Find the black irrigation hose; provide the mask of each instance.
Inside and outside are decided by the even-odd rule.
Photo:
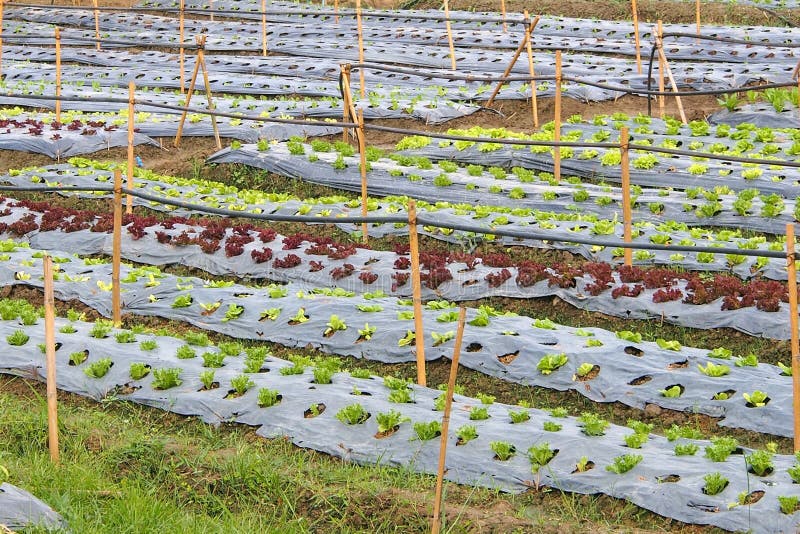
[[[375,125],[365,125],[365,129],[370,129],[384,132],[459,141],[466,141],[478,143],[494,143],[508,145],[515,145],[561,147],[586,148],[620,148],[620,143],[598,143],[555,141],[538,141],[518,139],[498,138],[488,138],[461,136],[432,132],[405,129]],[[699,152],[644,145],[629,144],[629,150],[640,150],[674,155],[705,158],[715,160],[759,164],[765,164],[785,167],[800,168],[800,162],[776,160],[759,159]]]
[[[552,81],[556,79],[554,75],[539,75],[535,76],[523,75],[500,77],[459,74],[444,72],[388,66],[370,63],[356,63],[350,65],[353,70],[361,68],[371,70],[391,72],[427,78],[451,80],[459,80],[469,82]],[[742,92],[741,88],[681,91],[676,92],[651,90],[652,74],[652,53],[651,56],[651,67],[648,72],[648,89],[631,89],[630,87],[605,84],[584,79],[567,76],[562,76],[562,80],[612,91],[635,95],[656,96],[695,96],[718,95]],[[793,80],[786,82],[778,82],[756,86],[759,89],[794,87],[797,83]]]
[[[289,124],[313,126],[327,126],[345,128],[354,128],[359,127],[357,123],[326,121],[314,121],[295,119],[268,118],[257,116],[250,116],[238,113],[232,113],[213,111],[202,108],[184,107],[138,99],[134,99],[135,105],[153,107],[168,110],[191,113],[205,114],[211,116],[263,122],[271,122],[283,124]],[[18,94],[14,93],[0,93],[0,97],[26,99],[47,101],[56,100],[70,102],[98,102],[123,104],[127,106],[129,102],[127,98],[116,98],[110,97],[106,98],[67,96]]]
[[[585,148],[620,148],[620,143],[551,141],[540,141],[523,139],[474,137],[434,132],[415,130],[370,124],[364,124],[365,129],[405,135],[421,136],[454,141],[464,141],[478,143],[492,143],[510,145]],[[358,123],[312,121],[293,119],[282,119],[212,111],[206,109],[176,106],[136,99],[134,104],[176,111],[202,114],[243,120],[312,126],[327,126],[345,128],[358,128]],[[629,144],[629,149],[692,157],[701,157],[715,160],[746,163],[775,165],[783,167],[800,168],[800,162],[751,158],[699,152],[644,145]],[[128,99],[118,98],[109,98],[103,99],[80,97],[59,97],[44,95],[21,95],[7,93],[1,96],[16,98],[29,98],[37,100],[88,101],[128,104]]]
[[[785,24],[790,27],[796,28],[797,24],[793,21],[790,20],[774,10],[759,6],[752,6],[765,13],[773,16],[779,19]]]
[[[441,15],[407,14],[374,10],[362,10],[362,18],[372,18],[407,19],[464,22],[484,22],[528,25],[531,21],[522,17],[505,17],[453,16],[447,17]],[[184,8],[183,13],[206,15],[239,15],[243,14],[254,15],[301,15],[313,17],[331,16],[356,16],[356,9],[328,10],[303,10],[293,9],[281,10],[269,9],[265,11],[257,10],[234,10],[214,9]],[[138,7],[122,8],[118,7],[98,6],[97,11],[121,12],[164,13],[181,13],[180,8],[157,7]],[[34,4],[7,2],[4,6],[13,7],[46,9],[54,7],[42,4]],[[57,6],[59,10],[92,12],[96,8],[85,6],[64,6]]]
[[[777,82],[749,87],[744,87],[719,90],[683,91],[655,91],[651,90],[653,79],[652,73],[655,53],[657,49],[654,44],[651,49],[648,66],[647,85],[647,90],[633,91],[629,92],[633,94],[639,94],[651,96],[697,96],[714,95],[733,94],[748,90],[761,90],[774,88],[795,87],[797,83],[796,79],[788,82]],[[648,97],[647,108],[647,114],[652,116],[652,100]],[[582,82],[588,85],[594,85],[590,82]]]
[[[661,245],[649,243],[626,243],[622,241],[582,237],[578,236],[567,238],[557,237],[544,233],[526,231],[479,227],[464,224],[443,222],[420,213],[415,220],[417,224],[474,233],[533,240],[580,244],[648,250],[728,254],[734,254],[752,257],[787,258],[787,253],[780,251],[672,245]],[[371,216],[325,217],[267,214],[258,214],[203,206],[182,201],[153,195],[121,187],[121,193],[145,200],[204,213],[229,217],[278,222],[325,223],[339,224],[344,223],[409,223],[408,218],[400,216]],[[28,186],[24,187],[0,185],[0,191],[13,192],[99,192],[114,193],[114,188],[110,186],[56,187],[50,186]],[[795,253],[795,259],[800,259],[800,253]]]
[[[145,200],[205,213],[235,218],[245,218],[259,220],[281,222],[326,223],[336,224],[341,223],[408,223],[408,218],[400,216],[353,216],[343,217],[303,216],[272,214],[257,214],[198,205],[170,198],[153,195],[121,187],[121,193]],[[0,185],[0,191],[17,192],[97,192],[114,193],[114,186],[88,186],[72,187],[32,186],[23,187]]]
[[[557,238],[547,234],[517,230],[509,230],[478,228],[465,224],[443,222],[428,218],[420,214],[417,218],[417,224],[427,225],[461,231],[489,234],[500,236],[533,240],[592,245],[607,247],[617,247],[648,250],[691,252],[707,252],[725,254],[735,254],[754,257],[787,258],[786,252],[766,250],[762,251],[750,249],[705,247],[674,245],[662,245],[647,243],[626,243],[622,241],[583,237]],[[800,253],[795,253],[795,258],[800,260]]]
[[[662,34],[662,38],[673,37],[681,37],[727,43],[732,44],[741,44],[751,46],[760,46],[774,48],[800,48],[800,43],[782,43],[766,41],[756,41],[715,36],[692,33],[680,32],[666,32]]]
[[[114,45],[136,47],[163,48],[170,49],[182,48],[186,50],[197,50],[203,48],[196,44],[186,43],[149,43],[133,40],[118,40],[78,37],[66,37],[62,35],[61,40],[65,46],[73,42],[91,44],[101,43],[103,45]],[[30,36],[14,35],[2,35],[2,41],[19,42],[25,45]],[[55,44],[55,36],[53,40]]]

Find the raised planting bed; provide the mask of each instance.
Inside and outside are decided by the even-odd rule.
[[[234,216],[240,213],[344,217],[358,212],[360,201],[340,196],[301,199],[288,195],[240,189],[217,182],[157,175],[144,169],[136,169],[135,187],[150,194],[187,202],[197,206],[229,209]],[[435,218],[438,224],[468,224],[477,228],[526,230],[555,239],[622,238],[623,230],[619,218],[601,219],[591,214],[547,212],[523,208],[447,202],[430,203],[420,200],[416,205],[426,218]],[[739,231],[726,229],[714,231],[701,228],[690,228],[684,223],[666,220],[658,224],[645,221],[636,222],[632,236],[634,243],[674,244],[776,251],[785,249],[780,236],[771,242],[764,237],[743,237]],[[634,252],[634,261],[640,265],[668,264],[694,270],[731,271],[740,277],[763,276],[773,279],[786,279],[783,260],[747,259],[739,255],[676,253],[668,250]],[[13,185],[108,186],[112,177],[112,165],[73,157],[68,165],[56,165],[19,171],[13,170],[1,180]],[[448,242],[473,245],[485,240],[549,249],[563,249],[596,261],[619,262],[623,254],[623,249],[545,239],[502,238],[487,234],[448,230],[432,224],[419,227],[420,233]],[[395,216],[405,213],[408,197],[386,197],[381,199],[369,198],[367,208],[371,216]],[[370,237],[407,234],[407,225],[374,223],[369,226]],[[167,210],[180,215],[198,215],[202,212],[134,198],[134,204],[157,210]],[[60,194],[82,195],[89,198],[108,197],[110,193],[70,193],[65,188]],[[338,228],[360,235],[361,225],[340,223]],[[696,195],[718,195],[713,191],[698,191]],[[759,218],[747,219],[756,226]],[[760,202],[754,197],[751,204]]]
[[[674,341],[643,342],[640,334],[562,327],[545,318],[535,319],[484,307],[468,310],[462,365],[519,383],[540,385],[561,390],[573,389],[598,402],[618,401],[639,408],[652,403],[678,410],[689,409],[724,419],[722,424],[791,436],[791,418],[779,415],[790,406],[791,386],[787,368],[758,363],[758,356],[684,348]],[[311,346],[330,353],[362,357],[390,363],[413,361],[415,344],[414,313],[409,300],[387,298],[381,290],[360,296],[342,289],[319,288],[312,290],[293,284],[254,287],[167,275],[152,267],[133,268],[125,266],[122,271],[123,305],[126,312],[183,321],[202,328],[242,339],[267,340],[289,346]],[[62,299],[76,298],[105,315],[110,315],[110,265],[98,259],[72,260],[66,256],[56,256],[59,268],[55,292]],[[456,305],[446,301],[432,301],[423,308],[426,358],[450,357],[455,336]],[[4,254],[0,266],[0,283],[41,286],[41,280],[31,274],[39,268],[41,253],[3,241]],[[754,382],[773,400],[753,411],[746,405]]]
[[[291,362],[277,359],[258,346],[245,349],[235,344],[194,347],[179,339],[115,329],[101,323],[90,324],[74,318],[57,320],[56,327],[71,333],[59,335],[57,378],[60,388],[97,399],[112,395],[185,415],[192,415],[214,424],[233,421],[258,427],[257,433],[266,437],[288,437],[296,444],[360,463],[406,466],[418,472],[433,473],[437,466],[441,391],[411,385],[396,378],[381,379],[361,372],[348,374],[334,358],[314,365],[300,357]],[[474,398],[456,395],[452,414],[447,479],[464,484],[485,486],[515,492],[545,485],[574,493],[602,493],[625,499],[670,518],[735,530],[754,527],[769,532],[797,528],[797,516],[781,512],[780,498],[790,496],[799,465],[793,456],[741,449],[733,438],[697,439],[691,429],[675,428],[667,438],[650,434],[651,426],[632,419],[628,428],[612,425],[591,412],[575,419],[530,408],[495,403],[490,395]],[[41,323],[20,328],[16,319],[38,314],[25,303],[3,301],[0,306],[11,319],[0,320],[0,338],[21,331],[31,339],[8,352],[3,371],[24,376],[43,377],[43,356],[36,344],[44,339]],[[736,458],[744,458],[754,473],[750,474]],[[190,352],[204,351],[201,357],[184,357]]]

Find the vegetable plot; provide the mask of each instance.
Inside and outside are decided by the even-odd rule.
[[[536,297],[555,295],[576,306],[625,317],[663,317],[667,321],[699,328],[710,328],[724,325],[779,338],[788,337],[787,314],[788,290],[783,283],[756,278],[745,282],[728,275],[716,275],[711,280],[698,274],[662,269],[647,270],[622,266],[616,271],[606,263],[587,263],[582,266],[563,264],[548,266],[532,261],[515,262],[504,254],[494,254],[481,258],[467,254],[423,253],[421,278],[428,297],[442,296],[459,300],[482,298],[489,296]],[[410,296],[410,261],[407,249],[399,248],[395,253],[376,251],[301,234],[280,237],[272,230],[250,226],[207,223],[197,224],[188,219],[174,218],[159,225],[155,219],[129,217],[123,249],[125,257],[151,263],[177,263],[206,270],[214,274],[235,273],[244,276],[299,282],[324,287],[337,287],[341,290]],[[34,245],[46,249],[69,245],[71,250],[90,254],[111,252],[110,219],[87,212],[74,212],[58,209],[36,213],[43,208],[34,204],[32,212],[23,207],[31,204],[8,202],[11,207],[0,218],[0,231],[19,236],[31,234]]]
[[[336,196],[310,199],[300,199],[284,194],[268,194],[258,190],[243,190],[216,182],[159,176],[143,169],[136,169],[136,186],[146,192],[203,206],[228,209],[233,212],[272,213],[281,215],[344,216],[361,206],[358,201]],[[441,223],[467,224],[488,229],[497,228],[521,230],[526,229],[561,238],[622,237],[622,224],[613,213],[610,219],[600,219],[590,214],[545,212],[528,209],[465,203],[439,202],[432,204],[420,200],[416,205],[426,218],[434,217]],[[774,242],[762,237],[743,238],[739,231],[726,229],[714,231],[701,228],[690,228],[684,223],[666,220],[658,224],[643,221],[635,223],[633,243],[646,243],[733,247],[751,250],[785,250],[779,235]],[[729,270],[742,278],[761,276],[778,280],[786,278],[784,261],[765,258],[750,260],[741,255],[675,253],[664,251],[636,251],[634,261],[641,265],[666,264],[697,270],[716,271]],[[108,184],[112,177],[109,164],[73,158],[70,165],[56,165],[24,171],[13,171],[2,179],[13,185],[52,184],[87,186]],[[617,262],[623,254],[622,250],[567,242],[546,242],[530,239],[496,238],[500,242],[544,248],[560,248],[596,261]],[[424,225],[419,228],[420,233],[442,240],[470,246],[495,236],[470,232],[452,231]],[[370,215],[396,216],[406,211],[407,197],[388,197],[368,200],[368,211]],[[369,227],[370,236],[403,235],[407,233],[407,226],[375,223]],[[134,204],[154,209],[165,209],[184,215],[200,213],[134,198]],[[340,228],[353,233],[361,232],[361,225],[339,224]],[[720,199],[725,194],[697,189],[696,195],[717,195]],[[767,220],[754,217],[747,220],[755,226]],[[90,197],[110,195],[99,193],[73,193]],[[473,290],[471,285],[460,289],[465,294]],[[752,198],[751,205],[758,204],[758,199]]]
[[[759,363],[756,355],[738,355],[728,363],[733,355],[685,348],[672,341],[659,340],[656,344],[642,342],[641,334],[561,327],[545,318],[533,320],[485,307],[469,310],[462,365],[520,383],[540,385],[560,390],[574,389],[598,402],[619,401],[641,409],[650,402],[678,410],[689,409],[724,419],[722,424],[790,436],[790,418],[780,415],[790,403],[791,381],[783,369]],[[267,340],[289,346],[305,346],[309,343],[326,352],[364,357],[386,362],[413,361],[413,309],[410,302],[386,298],[382,291],[360,296],[341,289],[320,288],[309,291],[291,283],[260,288],[165,275],[155,267],[125,268],[122,273],[124,307],[128,312],[174,319],[242,339]],[[55,290],[60,299],[76,298],[104,314],[109,314],[110,298],[109,265],[97,260],[75,261],[56,255],[60,268]],[[454,336],[455,306],[447,301],[433,301],[424,310],[427,358],[449,357]],[[41,286],[41,282],[28,274],[36,271],[39,254],[6,241],[6,259],[0,265],[0,282]],[[763,385],[773,402],[742,397],[755,382]],[[14,333],[8,342],[26,346],[25,332]],[[104,376],[110,362],[100,362],[92,374]],[[99,338],[110,334],[102,329]],[[728,368],[724,373],[713,371]]]
[[[387,462],[431,473],[436,468],[438,427],[436,403],[442,392],[413,385],[399,379],[347,374],[335,358],[313,366],[301,357],[292,362],[277,359],[257,347],[197,347],[209,354],[221,354],[221,366],[214,368],[200,357],[178,359],[176,350],[187,345],[181,339],[115,330],[114,337],[93,335],[94,327],[74,316],[71,320],[58,319],[57,328],[72,327],[76,332],[65,336],[57,355],[59,388],[99,399],[111,394],[213,423],[234,421],[258,427],[258,434],[268,437],[289,436],[296,444],[361,463]],[[796,458],[759,451],[736,450],[735,439],[729,453],[744,454],[755,474],[749,475],[735,460],[716,456],[722,444],[689,438],[677,426],[672,440],[649,435],[649,426],[632,420],[627,428],[611,425],[591,413],[576,419],[531,409],[493,403],[493,397],[469,398],[457,394],[452,419],[454,431],[446,476],[449,480],[521,492],[533,485],[556,485],[563,490],[581,493],[606,492],[671,518],[734,529],[750,527],[774,530],[795,528],[795,519],[782,512],[790,495]],[[41,326],[25,326],[32,341],[11,353],[4,365],[9,372],[25,375],[42,366],[42,355],[32,342],[41,341]],[[154,342],[159,349],[147,351],[119,343],[119,335]],[[2,301],[0,307],[8,318],[27,313],[25,303]],[[64,355],[72,351],[87,351],[88,361],[70,366]],[[715,496],[707,476],[714,471],[728,482]],[[674,456],[676,446],[704,448],[707,455]],[[0,320],[0,338],[18,327],[14,319]],[[111,363],[100,377],[90,366],[106,359]],[[641,454],[630,454],[632,430]],[[144,365],[153,371],[143,376],[138,374]]]

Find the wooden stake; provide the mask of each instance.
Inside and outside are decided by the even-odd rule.
[[[678,93],[678,87],[670,68],[663,48],[661,21],[659,21],[659,36],[657,39],[657,49],[660,59],[660,65],[663,64],[664,68],[664,72],[668,78],[673,92]],[[679,95],[675,95],[676,104],[683,124],[687,124],[688,122],[683,108],[681,99]],[[660,82],[663,84],[663,77]]]
[[[367,205],[367,168],[366,149],[365,134],[363,114],[363,110],[359,109],[357,118],[358,126],[357,135],[359,148],[360,164],[361,188],[361,213],[364,218],[368,215]],[[368,244],[368,222],[362,222],[362,243]]]
[[[120,278],[121,244],[122,208],[122,196],[121,192],[122,184],[122,176],[121,172],[118,168],[114,170],[113,224],[112,251],[112,321],[117,328],[121,325],[121,293]]]
[[[96,50],[100,51],[101,47],[99,25],[99,17],[98,0],[92,0],[94,16],[95,30],[96,46]]]
[[[486,107],[491,106],[496,96],[499,92],[505,80],[510,74],[514,66],[531,35],[539,21],[540,17],[538,15],[526,30],[510,62],[497,85],[490,96],[486,104]]]
[[[443,481],[446,458],[446,452],[448,439],[450,416],[456,380],[465,324],[466,308],[462,305],[459,310],[458,325],[454,348],[445,400],[445,406],[442,420],[439,459],[437,474],[437,478],[433,509],[433,515],[432,534],[439,534],[441,527],[441,505],[443,489]]]
[[[538,129],[539,125],[537,93],[536,80],[531,79],[530,83],[531,95],[531,109],[534,129]],[[526,40],[526,45],[529,70],[529,75],[533,78],[535,77],[535,73],[531,40],[529,36]],[[526,10],[524,15],[526,20],[529,20],[529,15]]]
[[[184,57],[185,53],[184,44],[184,32],[185,0],[180,0],[179,15],[179,40],[180,44],[179,53],[179,78],[180,92],[182,95],[185,91],[184,80],[185,82],[184,63],[185,59]]]
[[[209,0],[209,3],[210,21],[214,22],[214,4],[213,0]]]
[[[262,42],[262,56],[267,57],[267,37],[266,14],[266,0],[261,0],[261,7],[262,15],[261,20]]]
[[[665,76],[664,72],[666,67],[664,63],[663,54],[658,54],[659,62],[659,92],[664,94],[665,88]],[[661,117],[662,121],[665,117],[665,96],[661,93],[658,97],[660,119]],[[656,41],[656,46],[657,48],[662,45],[661,37],[663,30],[662,21],[658,20],[657,24]]]
[[[408,203],[409,237],[411,264],[411,268],[413,299],[415,330],[416,362],[417,366],[417,383],[422,386],[426,386],[426,381],[424,335],[422,314],[421,284],[417,224],[416,203],[412,198]]]
[[[207,110],[212,111],[215,109],[211,94],[211,89],[208,75],[204,59],[204,47],[206,40],[206,35],[201,35],[196,37],[198,48],[195,65],[192,74],[186,96],[184,110],[181,115],[178,126],[175,139],[173,143],[175,147],[179,146],[188,112],[199,72],[203,72],[204,83],[208,105]],[[211,119],[216,143],[218,150],[222,147],[215,115],[211,115]]]
[[[361,0],[356,0],[357,31],[358,37],[359,63],[363,64],[364,62],[363,30],[361,8]],[[363,68],[359,68],[360,94],[362,99],[366,97],[365,86],[365,72]]]
[[[2,76],[2,37],[3,33],[2,32],[3,20],[4,4],[4,0],[0,0],[0,76]]]
[[[556,50],[555,55],[555,86],[554,113],[554,140],[557,144],[561,139],[560,133],[561,127],[561,97],[562,81],[561,58],[561,50]],[[561,160],[560,147],[555,145],[553,154],[554,160],[554,179],[558,182],[561,177]]]
[[[456,61],[454,45],[453,41],[451,25],[449,7],[449,0],[444,0],[444,4],[446,23],[446,30],[450,52],[451,64],[451,69],[456,72]]]
[[[696,27],[696,33],[699,37],[701,33],[701,27],[700,4],[700,0],[695,0]],[[700,40],[698,39],[695,41],[699,44]]]
[[[53,265],[50,255],[45,255],[43,259],[44,275],[45,336],[46,372],[46,389],[48,420],[48,442],[51,461],[55,464],[60,464],[59,451],[59,439],[57,409],[56,357],[55,340],[55,328],[54,324],[55,312],[53,285]]]
[[[130,80],[129,85],[128,125],[128,140],[127,163],[127,188],[133,191],[134,183],[134,140],[135,108],[134,106],[135,100],[134,96],[135,92],[135,83]],[[126,214],[132,214],[133,198],[129,193],[126,199]]]
[[[630,244],[632,240],[632,219],[631,208],[630,185],[629,160],[629,135],[627,127],[621,127],[620,132],[621,178],[622,201],[623,207],[623,241]],[[632,249],[626,247],[624,250],[624,264],[628,266],[632,266]]]
[[[637,69],[637,74],[642,74],[642,65],[641,58],[640,39],[639,28],[638,13],[637,0],[631,0],[631,7],[633,19],[633,23],[635,44],[636,61]]]
[[[204,57],[204,48],[206,40],[206,35],[202,35],[195,38],[199,47],[198,51],[197,60],[200,64],[203,75],[206,97],[208,105],[207,109],[212,112],[216,109],[212,99],[212,92],[210,84],[209,76]],[[212,114],[211,116],[212,127],[217,148],[221,150],[222,146],[216,116]]]
[[[339,0],[334,0],[334,23],[337,24],[339,23],[338,6],[339,8]]]
[[[55,93],[56,97],[55,106],[55,118],[57,122],[61,122],[61,103],[60,99],[61,93],[61,43],[60,28],[55,26],[55,55],[56,53],[55,62],[56,68]]]
[[[506,13],[506,9],[505,0],[500,0],[501,8],[502,20],[503,20],[502,24],[503,32],[507,32]]]
[[[188,110],[194,91],[196,81],[200,67],[200,62],[196,61],[186,94],[185,105],[184,110],[181,115],[173,144],[175,147],[179,147],[185,122],[188,114]]]
[[[350,116],[350,110],[352,106],[352,98],[350,78],[351,66],[348,62],[347,64],[340,64],[342,76],[342,86],[343,120],[346,123],[356,119]],[[343,128],[342,134],[343,136],[343,142],[349,142],[349,128]]]
[[[789,302],[790,314],[792,372],[793,392],[794,452],[800,451],[800,340],[798,336],[798,313],[797,276],[795,260],[795,239],[794,224],[788,223],[786,227],[786,240],[787,262]]]

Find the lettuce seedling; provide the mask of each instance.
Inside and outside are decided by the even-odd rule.
[[[606,470],[618,474],[622,474],[628,472],[640,462],[644,458],[640,455],[632,454],[626,454],[614,458],[611,465],[606,466]]]
[[[376,420],[378,424],[378,433],[385,433],[396,429],[403,422],[410,421],[410,418],[395,410],[391,410],[388,412],[384,412],[376,414]]]
[[[263,408],[270,407],[276,404],[281,401],[281,396],[278,391],[266,388],[260,388],[258,394],[258,405]]]
[[[513,444],[503,441],[493,441],[489,443],[491,449],[495,454],[496,458],[501,461],[506,461],[512,457],[513,457],[516,452],[516,449]]]
[[[30,338],[23,330],[17,330],[6,338],[8,344],[14,346],[21,346],[26,344]]]
[[[150,370],[150,366],[144,363],[139,362],[135,362],[130,365],[129,373],[131,378],[134,380],[139,380],[143,378],[149,374]]]
[[[107,374],[113,364],[111,358],[103,358],[96,361],[89,365],[84,371],[86,375],[92,378],[101,378]]]
[[[214,383],[215,371],[211,370],[207,370],[209,371],[204,371],[199,374],[199,378],[204,387],[204,389],[208,390],[212,389]]]
[[[533,473],[537,473],[540,469],[554,458],[557,452],[556,450],[551,449],[548,442],[541,442],[543,443],[535,444],[527,450]]]
[[[336,418],[348,425],[352,425],[361,424],[367,420],[371,415],[365,410],[361,404],[356,403],[347,406],[343,408],[336,414]]]
[[[478,434],[475,425],[463,425],[456,430],[456,435],[459,439],[461,444],[464,444],[478,437]]]
[[[718,472],[710,473],[704,476],[705,485],[702,492],[711,496],[719,494],[727,487],[729,480]]]
[[[767,393],[757,390],[752,393],[743,393],[743,397],[745,400],[748,406],[757,408],[765,406],[769,400]]]
[[[772,459],[774,455],[768,451],[764,450],[757,450],[746,456],[746,462],[757,476],[764,476],[769,474],[774,470],[774,466]]]
[[[236,394],[240,396],[245,394],[249,389],[255,385],[248,375],[244,374],[235,377],[231,379],[231,385],[234,390]]]
[[[153,375],[152,388],[160,390],[164,390],[179,386],[182,382],[179,377],[182,370],[181,368],[163,368],[153,370]]]
[[[544,375],[548,375],[562,366],[567,363],[568,359],[567,355],[564,352],[559,354],[547,354],[541,358],[537,365],[537,369]]]
[[[705,369],[701,364],[697,366],[700,372],[707,376],[712,377],[720,377],[729,374],[730,370],[729,366],[723,364],[717,365],[711,362],[707,362]]]
[[[433,439],[441,435],[441,422],[437,420],[434,420],[429,422],[420,422],[414,423],[413,427],[415,436],[411,438],[413,439],[424,441]]]

